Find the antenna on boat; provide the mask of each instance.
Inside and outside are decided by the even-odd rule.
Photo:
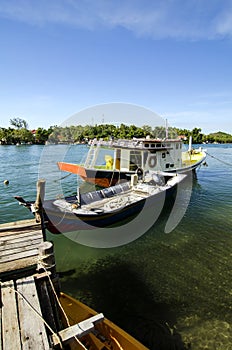
[[[165,124],[166,134],[165,138],[168,139],[168,126],[167,119],[165,119]]]

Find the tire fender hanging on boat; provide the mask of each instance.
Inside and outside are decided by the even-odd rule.
[[[138,176],[138,178],[141,178],[143,175],[143,169],[139,167],[136,169],[136,173]]]
[[[153,155],[149,157],[148,164],[150,168],[154,168],[155,167],[157,163],[157,159],[156,155]]]

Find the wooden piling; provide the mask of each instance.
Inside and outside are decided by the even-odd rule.
[[[46,230],[44,222],[43,208],[43,204],[45,196],[45,187],[46,181],[43,179],[41,179],[37,181],[37,193],[35,203],[34,205],[35,209],[35,214],[36,222],[37,222],[41,223],[41,227],[44,239],[45,241],[46,239]]]

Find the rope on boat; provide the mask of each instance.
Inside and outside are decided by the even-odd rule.
[[[47,276],[53,292],[57,302],[64,316],[68,326],[69,327],[71,326],[68,318],[64,310],[64,309],[61,304],[57,294],[54,287],[53,283],[50,277],[50,275],[48,271],[42,263],[40,261],[41,265],[41,266],[44,270]],[[80,340],[75,336],[74,337],[74,338],[79,345],[84,349],[82,350],[88,350]],[[57,337],[57,334],[56,335]]]
[[[66,178],[71,175],[74,175],[71,173],[68,174],[58,179],[52,181],[57,182]]]
[[[210,154],[206,151],[205,152],[206,154],[212,158],[213,158],[224,164],[232,167],[232,163],[229,163],[222,160]]]

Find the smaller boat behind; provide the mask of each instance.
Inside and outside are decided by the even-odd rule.
[[[148,172],[139,176],[136,174],[132,175],[131,181],[126,181],[117,185],[95,191],[79,194],[75,196],[66,197],[62,199],[44,200],[42,204],[43,210],[44,221],[48,230],[53,233],[65,233],[80,230],[90,230],[100,228],[110,227],[113,225],[120,226],[123,220],[130,220],[143,210],[146,202],[146,209],[151,207],[163,205],[164,199],[166,195],[172,193],[180,182],[188,175],[163,172]],[[32,214],[36,212],[36,206],[34,202],[26,202],[22,197],[15,197],[19,202],[31,210]]]
[[[148,138],[127,140],[123,139],[106,141],[102,140],[92,140],[86,159],[84,164],[77,164],[62,162],[58,162],[58,168],[62,171],[73,173],[79,175],[84,181],[95,184],[102,187],[108,187],[125,180],[129,180],[132,174],[137,172],[156,171],[186,173],[196,170],[206,159],[206,154],[202,148],[192,149],[192,142],[190,137],[188,150],[184,151],[181,139],[154,139]]]
[[[77,324],[80,324],[80,330],[86,329],[83,327],[92,323],[86,321],[94,318],[101,320],[94,322],[93,327],[90,332],[86,332],[86,334],[77,339],[72,338],[72,342],[69,342],[70,350],[81,350],[85,349],[92,350],[148,350],[148,348],[146,347],[130,335],[112,322],[107,319],[101,314],[98,313],[86,305],[64,293],[60,293],[59,300],[67,317],[66,320],[63,316],[63,322],[66,323],[68,318],[69,325],[77,328]],[[63,334],[61,331],[61,339]]]

